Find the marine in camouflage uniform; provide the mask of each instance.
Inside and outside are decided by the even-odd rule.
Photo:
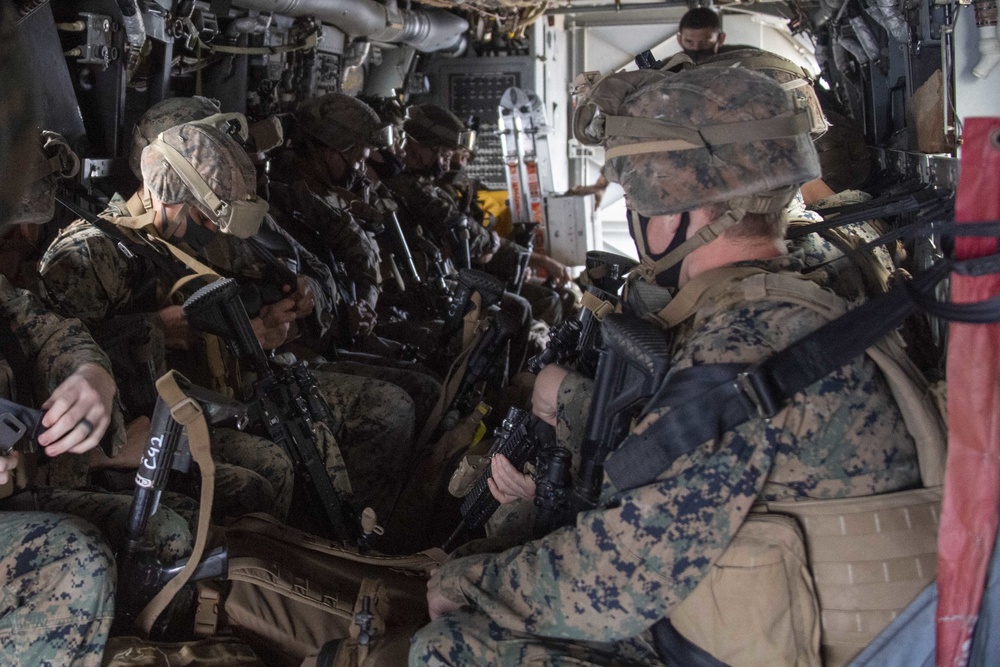
[[[88,325],[96,325],[135,301],[149,269],[140,258],[127,256],[118,246],[117,242],[86,221],[78,221],[63,229],[43,257],[41,268],[44,298],[53,309],[78,318]],[[290,505],[293,481],[292,463],[279,446],[266,439],[217,427],[213,430],[212,447],[218,462],[216,477],[217,512],[224,516],[236,516],[251,511],[265,511],[283,519]],[[104,215],[109,219],[132,219],[143,214],[141,195],[126,203],[117,198]],[[190,354],[169,354],[169,366],[184,362],[178,369],[197,384],[207,384],[207,377],[199,377],[198,372],[204,373],[205,364],[195,362]],[[158,304],[147,307],[170,305],[166,295],[173,283],[166,276],[156,275]],[[146,243],[142,236],[158,237],[155,227],[149,224],[141,230],[121,229],[138,244]],[[163,327],[157,311],[152,311],[147,318],[154,340],[164,340]],[[240,148],[215,128],[208,128],[219,141],[227,141],[242,155]],[[181,247],[194,252],[190,245]],[[154,351],[154,358],[164,353]]]
[[[0,601],[0,663],[14,667],[44,665],[76,665],[92,667],[99,665],[112,620],[115,575],[112,555],[97,530],[75,517],[37,512],[0,512],[0,584],[5,592]],[[32,86],[25,74],[31,71],[16,38],[13,18],[8,5],[0,6],[0,56],[5,64],[0,72],[0,224],[6,222],[20,200],[26,176],[25,164],[32,164],[34,136]],[[13,290],[4,278],[0,278],[0,285],[9,297]]]
[[[462,610],[441,617],[416,635],[410,653],[410,665],[621,664],[666,665],[653,647],[649,628],[686,598],[726,548],[757,500],[858,497],[909,488],[920,484],[915,448],[883,377],[870,360],[861,357],[807,388],[771,420],[754,419],[681,455],[651,483],[620,491],[605,477],[597,509],[578,514],[575,524],[503,553],[472,556],[451,561],[440,568],[438,593]],[[668,249],[683,248],[689,258],[704,244],[687,235],[682,211],[699,213],[698,224],[722,222],[745,245],[781,237],[735,228],[751,205],[778,212],[793,194],[792,187],[815,176],[817,157],[804,134],[755,140],[752,134],[727,146],[714,145],[719,161],[697,144],[683,151],[641,150],[643,141],[677,139],[676,135],[635,137],[609,131],[602,139],[608,149],[628,144],[632,155],[607,151],[609,177],[623,183],[633,215],[666,216],[679,221]],[[704,364],[760,362],[824,324],[826,320],[811,308],[743,289],[724,262],[671,281],[667,271],[650,275],[659,285],[683,283],[676,297],[682,303],[694,276],[715,290],[672,329],[671,368],[664,385],[681,369]],[[637,116],[707,131],[712,125],[791,115],[795,109],[786,93],[758,74],[733,69],[716,72],[689,72],[630,85],[627,76],[611,82],[625,84],[618,93],[593,97],[605,116]],[[765,274],[795,271],[800,267],[778,252],[737,263]],[[654,404],[623,444],[639,438],[655,444],[658,420],[670,410]],[[637,240],[641,256],[656,268],[645,234]],[[717,201],[725,212],[701,207]],[[699,256],[705,261],[713,240]]]

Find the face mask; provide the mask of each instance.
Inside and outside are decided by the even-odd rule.
[[[200,249],[211,243],[215,233],[200,225],[189,215],[186,216],[187,225],[183,240],[194,249]]]
[[[703,59],[707,58],[716,54],[715,47],[697,50],[685,49],[683,50],[685,54],[692,58],[696,63]]]
[[[663,287],[676,291],[678,288],[682,262],[678,263],[656,275],[656,280],[657,284]],[[687,235],[690,222],[689,212],[683,212],[679,226],[672,240],[661,256],[665,256],[685,242]]]

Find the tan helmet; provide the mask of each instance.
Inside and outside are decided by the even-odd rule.
[[[337,150],[346,151],[360,144],[365,147],[382,148],[392,144],[392,125],[382,122],[376,112],[363,101],[344,93],[329,93],[319,97],[308,100],[299,107],[295,114],[298,130],[308,137]]]
[[[80,159],[60,134],[50,131],[42,131],[38,137],[37,152],[30,174],[27,188],[9,222],[13,224],[45,224],[54,218],[55,194],[58,179],[71,178],[78,173],[80,166]]]
[[[11,3],[3,3],[0,7],[0,63],[0,99],[4,100],[0,107],[0,223],[7,222],[21,200],[29,173],[26,167],[34,162],[37,147],[33,140],[39,134],[35,125],[36,111],[36,101],[30,63],[17,38]]]
[[[244,116],[238,113],[222,113],[219,104],[216,100],[200,96],[168,98],[154,105],[144,113],[133,130],[132,139],[129,156],[129,166],[136,177],[141,178],[141,156],[143,151],[155,137],[166,130],[178,125],[194,121],[206,121],[221,127],[231,123],[236,125],[236,132],[244,142],[247,138],[247,122]]]
[[[455,114],[440,106],[431,104],[410,105],[406,111],[404,130],[408,135],[430,148],[440,148],[455,150],[462,148],[474,151],[476,144],[476,132],[468,128]]]
[[[219,226],[221,231],[244,239],[256,234],[268,208],[268,204],[256,196],[256,172],[244,150],[231,136],[211,124],[193,122],[174,127],[159,134],[142,153],[141,171],[146,187],[165,204],[182,204],[197,208]]]

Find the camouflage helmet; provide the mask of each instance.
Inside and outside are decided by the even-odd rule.
[[[71,178],[78,173],[80,166],[80,159],[60,134],[49,131],[42,131],[38,137],[37,150],[33,168],[29,172],[29,184],[9,222],[13,224],[43,224],[49,222],[55,216],[55,193],[58,179]]]
[[[759,72],[773,79],[796,97],[799,105],[805,104],[811,115],[812,128],[811,133],[815,139],[825,133],[829,125],[813,86],[813,76],[806,70],[791,60],[777,54],[750,46],[741,46],[703,59],[698,62],[698,67],[740,67]]]
[[[378,148],[387,146],[387,141],[391,142],[391,133],[387,140],[385,130],[392,126],[383,123],[376,112],[363,101],[343,93],[329,93],[319,97],[308,100],[299,107],[295,114],[298,130],[307,136],[337,150],[346,151],[356,146],[359,142],[366,147]]]
[[[809,113],[790,93],[765,76],[739,68],[698,68],[674,74],[664,73],[643,80],[637,85],[622,85],[621,75],[610,75],[595,85],[588,100],[599,105],[595,111],[589,103],[578,106],[574,122],[577,138],[584,143],[603,143],[606,150],[604,172],[608,179],[622,185],[634,210],[645,216],[671,214],[738,199],[744,213],[780,210],[800,184],[819,176],[818,158],[809,138]],[[766,193],[779,188],[780,206]],[[588,114],[590,121],[584,124],[581,113]]]
[[[17,37],[13,13],[9,2],[0,5],[0,61],[3,65],[0,69],[0,99],[4,100],[0,108],[0,223],[6,223],[21,199],[28,174],[25,166],[33,163],[36,148],[32,141],[38,131],[35,125],[36,105],[33,82],[29,74],[32,70],[27,57]]]
[[[199,96],[168,98],[150,107],[139,120],[133,130],[129,159],[129,166],[136,177],[141,178],[141,157],[143,151],[157,135],[172,127],[194,121],[207,121],[221,126],[231,121],[236,122],[241,140],[245,142],[247,138],[247,123],[242,114],[235,113],[223,114],[216,100]]]
[[[267,204],[256,198],[256,172],[244,149],[229,135],[213,125],[195,122],[171,128],[159,134],[142,153],[141,168],[142,177],[147,189],[166,205],[179,204],[195,207],[219,225],[222,231],[245,238],[255,234],[267,209]],[[242,213],[251,207],[260,210],[253,229],[248,225],[239,229],[229,227],[231,215],[234,209]]]
[[[721,214],[658,260],[644,254],[638,272],[650,283],[660,274],[679,264],[686,256],[741,222],[748,213],[781,213],[801,184],[820,175],[817,155],[809,136],[811,115],[801,100],[766,76],[741,68],[697,68],[673,74],[664,72],[637,85],[623,85],[615,74],[595,84],[589,97],[599,108],[586,111],[590,122],[574,119],[577,138],[588,143],[602,142],[605,147],[604,175],[624,188],[629,208],[642,216],[669,215],[702,208],[710,204],[724,204]]]
[[[475,148],[476,133],[468,128],[456,115],[441,106],[430,104],[408,106],[403,129],[408,135],[430,148],[442,148],[452,150],[463,148],[471,150]]]

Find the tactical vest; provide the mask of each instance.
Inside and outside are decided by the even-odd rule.
[[[946,425],[929,385],[904,352],[900,339],[893,333],[865,352],[883,373],[916,447],[924,488],[866,497],[761,503],[754,507],[726,550],[697,587],[670,615],[671,624],[685,637],[731,667],[787,664],[830,667],[845,665],[936,577],[938,521],[945,464]],[[671,301],[660,287],[642,283],[629,284],[628,300],[645,319],[669,329],[692,317],[697,320],[739,301],[773,300],[804,306],[831,320],[847,311],[843,300],[800,275],[770,273],[753,267],[728,267],[695,277]]]

